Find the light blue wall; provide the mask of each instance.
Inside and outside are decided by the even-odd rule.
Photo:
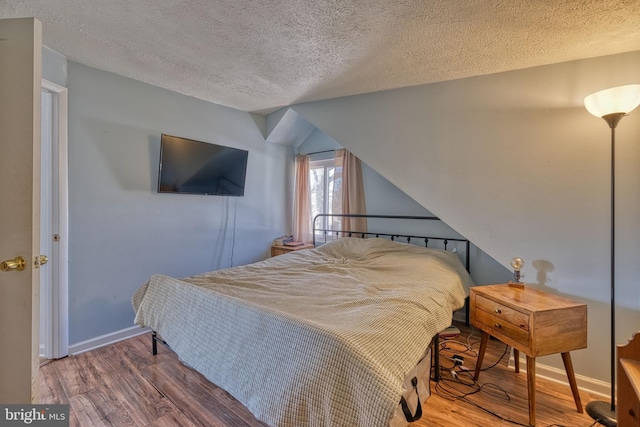
[[[70,240],[69,299],[70,345],[132,326],[134,317],[130,301],[134,292],[150,275],[158,273],[179,277],[256,261],[266,258],[273,238],[284,233],[288,227],[285,196],[289,178],[291,152],[286,146],[265,143],[261,130],[264,126],[264,118],[199,100],[75,63],[68,62],[69,113],[69,205]],[[238,198],[215,196],[160,194],[156,193],[161,132],[248,150],[249,154],[245,196]]]

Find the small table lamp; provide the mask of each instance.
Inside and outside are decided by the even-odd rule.
[[[513,282],[511,280],[508,284],[512,287],[524,288],[524,283],[520,282],[521,277],[523,277],[520,272],[523,267],[524,267],[525,263],[523,259],[519,257],[515,257],[511,259],[510,263],[513,269],[514,269],[514,273]]]

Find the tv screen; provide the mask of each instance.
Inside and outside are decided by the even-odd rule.
[[[158,188],[158,193],[178,193],[208,195],[237,196],[244,196],[248,151],[179,137],[162,134],[159,169]]]

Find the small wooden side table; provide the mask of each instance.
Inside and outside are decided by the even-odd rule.
[[[304,244],[296,246],[276,245],[271,246],[271,257],[284,254],[289,252],[303,249],[307,249],[314,248],[314,245],[309,243],[310,244]]]
[[[539,356],[561,353],[567,375],[578,413],[583,411],[569,351],[586,348],[587,344],[587,306],[562,297],[544,292],[528,286],[505,284],[472,287],[470,294],[471,323],[483,332],[475,372],[474,379],[478,380],[489,337],[492,336],[514,348],[515,372],[519,373],[519,352],[526,354],[529,409],[529,424],[535,426],[535,358]]]

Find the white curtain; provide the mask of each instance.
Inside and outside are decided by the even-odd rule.
[[[343,214],[366,214],[366,207],[363,181],[361,163],[360,159],[345,149],[338,149],[336,152],[336,167],[342,167],[342,193],[341,197]],[[367,232],[367,222],[366,218],[343,218],[342,229],[347,230]]]
[[[310,196],[309,173],[309,156],[305,155],[298,155],[296,158],[296,170],[293,209],[293,236],[294,240],[310,244],[313,240],[311,228],[311,205]]]

